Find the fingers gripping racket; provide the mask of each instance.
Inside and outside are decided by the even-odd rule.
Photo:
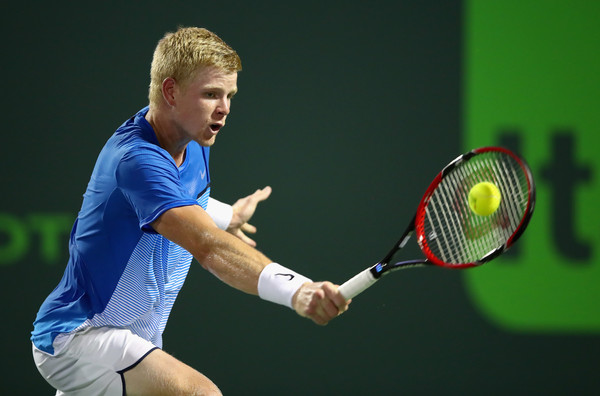
[[[461,269],[480,265],[497,257],[517,241],[526,228],[533,213],[535,202],[535,186],[531,171],[524,160],[509,150],[498,147],[485,147],[470,151],[458,157],[447,165],[435,178],[426,191],[413,218],[399,240],[381,261],[350,279],[339,287],[340,293],[347,299],[353,298],[372,285],[385,274],[396,270],[418,266],[433,265],[450,268]],[[483,182],[497,186],[501,202],[492,214],[478,215],[469,203],[469,194],[476,185]],[[424,254],[424,258],[393,263],[391,261],[394,255],[403,248],[415,231],[418,244]]]

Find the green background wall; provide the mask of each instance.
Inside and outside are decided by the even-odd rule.
[[[462,272],[437,269],[415,269],[387,278],[354,300],[350,312],[321,328],[284,309],[228,288],[196,265],[191,270],[165,333],[165,350],[210,376],[227,395],[317,395],[594,394],[599,387],[600,317],[598,306],[598,211],[593,206],[600,198],[598,178],[598,75],[599,9],[595,2],[468,1],[330,2],[310,0],[299,3],[230,1],[220,4],[199,1],[7,4],[0,17],[3,37],[3,79],[0,218],[0,273],[4,318],[0,333],[3,344],[1,394],[28,395],[53,394],[33,365],[28,337],[38,305],[60,279],[66,258],[67,234],[79,207],[88,178],[102,144],[120,123],[145,105],[151,54],[159,37],[179,26],[204,26],[216,32],[240,53],[244,66],[228,127],[221,132],[210,157],[214,196],[228,202],[268,184],[275,190],[255,215],[259,247],[272,258],[314,278],[342,282],[377,259],[396,240],[434,174],[459,153],[474,146],[504,144],[516,149],[529,159],[538,183],[539,204],[530,229],[512,254],[485,267]]]

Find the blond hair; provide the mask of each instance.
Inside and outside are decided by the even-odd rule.
[[[214,66],[226,72],[232,73],[241,71],[241,61],[237,53],[215,34],[203,28],[189,27],[191,28],[180,28],[175,32],[167,33],[158,43],[154,53],[151,68],[151,79],[149,91],[149,104],[158,105],[162,98],[162,83],[166,78],[171,77],[185,88],[195,74],[201,67]]]

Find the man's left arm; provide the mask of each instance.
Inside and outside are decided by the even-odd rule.
[[[215,222],[219,228],[228,232],[237,237],[250,246],[256,247],[256,242],[245,234],[255,234],[257,229],[248,222],[253,215],[259,203],[267,199],[270,196],[272,189],[268,186],[264,188],[256,190],[254,193],[238,200],[232,205],[225,204],[211,197],[208,202],[207,212]]]

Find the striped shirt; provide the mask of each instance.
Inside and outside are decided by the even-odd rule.
[[[31,339],[37,348],[49,354],[55,354],[71,333],[90,327],[109,326],[126,328],[162,348],[162,335],[173,304],[186,278],[192,258],[190,253],[155,232],[150,224],[168,209],[196,204],[206,209],[210,193],[210,178],[208,170],[209,149],[191,141],[187,146],[185,160],[178,168],[168,152],[161,148],[152,128],[144,117],[149,108],[144,108],[120,127],[107,142],[99,156],[83,199],[82,206],[72,230],[69,245],[70,257],[61,281],[43,303],[35,321]]]

